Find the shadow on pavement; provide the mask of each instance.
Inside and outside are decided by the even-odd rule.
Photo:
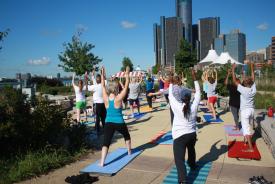
[[[99,180],[98,177],[93,177],[88,174],[78,174],[80,175],[75,175],[66,177],[65,180],[66,183],[75,184],[90,184],[95,182]]]

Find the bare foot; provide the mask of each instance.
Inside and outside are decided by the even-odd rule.
[[[232,130],[240,131],[239,130],[239,128],[235,126],[234,127]]]
[[[104,167],[104,163],[99,163],[98,166],[103,167]]]
[[[131,149],[129,152],[128,150],[128,155],[131,155],[132,153]]]

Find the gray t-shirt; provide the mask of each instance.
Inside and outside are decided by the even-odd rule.
[[[207,91],[208,89],[207,93],[207,97],[209,97],[216,96],[216,92],[214,91],[216,91],[217,81],[216,81],[212,84],[208,82],[207,84],[208,88]]]
[[[238,85],[237,89],[240,93],[241,94],[240,97],[240,109],[253,108],[254,108],[254,97],[256,94],[256,86],[255,81],[254,84],[250,87],[252,88],[245,87],[240,84]]]
[[[138,98],[140,91],[140,84],[138,83],[130,83],[129,86],[129,94],[128,98],[131,99],[135,100],[136,99]]]

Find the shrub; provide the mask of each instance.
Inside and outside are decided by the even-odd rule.
[[[270,106],[275,107],[275,97],[271,94],[261,94],[257,93],[255,97],[255,108],[258,109],[266,109]]]

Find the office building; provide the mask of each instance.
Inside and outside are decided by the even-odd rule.
[[[225,51],[229,52],[230,55],[236,60],[241,63],[244,63],[244,61],[246,57],[246,37],[244,33],[242,33],[238,30],[234,30],[230,33],[225,35]]]
[[[161,65],[161,29],[160,25],[156,24],[155,23],[153,29],[154,35],[154,44],[155,60],[155,64],[157,65]]]
[[[214,47],[213,46],[215,38],[217,38],[220,33],[220,18],[218,17],[209,17],[207,18],[203,18],[199,20],[198,25],[199,40],[200,46],[200,52],[199,50],[200,60],[201,60],[205,57],[210,49]]]
[[[219,56],[223,51],[224,53],[225,39],[225,35],[222,34],[221,36],[220,34],[218,38],[215,38],[214,43],[214,49],[217,53]]]
[[[61,76],[61,74],[59,73],[57,73],[57,80],[60,80]]]
[[[271,60],[272,57],[271,52],[271,48],[272,48],[270,44],[266,49],[266,59],[267,61]]]
[[[183,25],[180,17],[173,17],[165,18],[163,15],[160,19],[160,25],[154,24],[154,48],[155,52],[156,64],[161,64],[161,66],[166,67],[174,67],[174,66],[175,60],[174,62],[176,52],[179,50],[180,42],[180,41],[183,37]]]
[[[274,68],[275,66],[275,36],[272,37],[271,46],[271,60]]]
[[[253,52],[250,53],[246,55],[246,60],[247,60],[254,63],[263,63],[265,59],[265,57],[263,53]]]
[[[184,27],[183,36],[187,42],[192,43],[192,0],[176,0],[176,17],[182,18],[181,19]]]

